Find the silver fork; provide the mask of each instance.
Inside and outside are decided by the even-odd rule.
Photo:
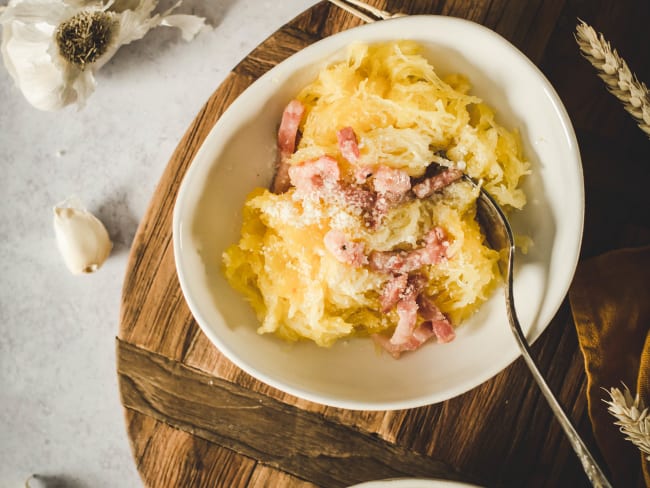
[[[588,478],[593,486],[599,488],[611,488],[611,485],[593,456],[565,413],[558,401],[550,389],[531,354],[529,345],[523,332],[516,313],[513,292],[513,274],[515,249],[513,234],[508,220],[503,211],[490,194],[468,176],[464,175],[464,179],[480,190],[477,202],[477,213],[479,222],[490,246],[500,252],[503,258],[503,251],[507,251],[507,259],[500,263],[505,280],[505,295],[509,324],[524,359],[532,375],[565,433],[571,445],[578,457]]]
[[[581,463],[585,473],[592,485],[597,488],[612,488],[604,473],[569,419],[551,390],[531,355],[529,345],[520,325],[515,308],[513,292],[513,275],[515,250],[513,233],[506,215],[490,194],[467,175],[463,178],[479,190],[479,196],[477,200],[477,213],[481,227],[491,248],[498,250],[503,258],[503,251],[507,251],[507,257],[506,262],[501,261],[500,266],[506,282],[505,291],[505,296],[508,320],[512,331],[527,366],[555,416],[559,422]],[[369,23],[378,20],[384,20],[407,15],[401,13],[393,14],[369,5],[359,0],[328,0],[333,4]],[[374,18],[355,7],[355,6],[375,16]]]
[[[404,16],[407,14],[398,13],[394,14],[377,8],[367,4],[365,2],[358,0],[328,0],[333,4],[368,23],[378,20],[385,20]],[[375,18],[369,16],[373,14]]]

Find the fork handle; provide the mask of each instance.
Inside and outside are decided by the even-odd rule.
[[[548,385],[531,354],[529,345],[523,333],[516,314],[513,296],[512,266],[513,260],[511,255],[509,261],[506,292],[507,312],[509,322],[525,361],[532,375],[565,433],[573,449],[577,455],[590,482],[595,488],[608,488],[612,487],[599,465],[566,414]],[[514,254],[514,245],[509,252]]]

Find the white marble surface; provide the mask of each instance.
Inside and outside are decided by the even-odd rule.
[[[0,66],[0,192],[3,198],[0,225],[0,486],[18,488],[31,473],[43,474],[48,482],[37,486],[88,487],[131,487],[142,486],[131,457],[117,387],[114,351],[118,324],[121,289],[130,245],[158,180],[181,136],[206,100],[231,68],[262,40],[316,1],[308,0],[263,1],[253,0],[186,0],[180,11],[205,15],[214,27],[187,44],[171,29],[160,28],[121,50],[97,75],[98,87],[82,111],[72,107],[53,113],[39,112],[25,101],[4,68]],[[116,247],[101,271],[89,276],[72,276],[65,267],[54,242],[51,207],[74,193],[106,224]]]

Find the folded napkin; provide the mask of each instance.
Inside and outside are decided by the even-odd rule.
[[[605,460],[614,486],[650,486],[650,467],[645,457],[631,442],[627,441],[614,423],[615,419],[607,410],[608,405],[603,400],[611,400],[607,391],[613,387],[622,388],[624,383],[633,392],[638,392],[646,407],[650,405],[650,247],[617,250],[580,262],[569,293],[571,307],[579,343],[584,357],[588,383],[587,387],[588,407],[596,441]]]

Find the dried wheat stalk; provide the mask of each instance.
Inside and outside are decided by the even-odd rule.
[[[582,54],[598,71],[598,75],[605,83],[610,92],[623,102],[624,107],[635,119],[642,131],[650,137],[650,94],[646,85],[638,80],[635,74],[631,72],[627,64],[610,45],[603,35],[598,33],[590,26],[581,20],[576,29],[575,37]]]
[[[617,388],[611,388],[608,392],[612,400],[604,402],[608,405],[608,410],[617,420],[614,425],[619,426],[620,431],[624,434],[626,439],[630,441],[642,451],[646,455],[650,454],[650,418],[648,411],[638,394],[633,398],[631,393],[627,386],[623,385],[624,387],[623,391]],[[645,457],[650,460],[650,456]]]

